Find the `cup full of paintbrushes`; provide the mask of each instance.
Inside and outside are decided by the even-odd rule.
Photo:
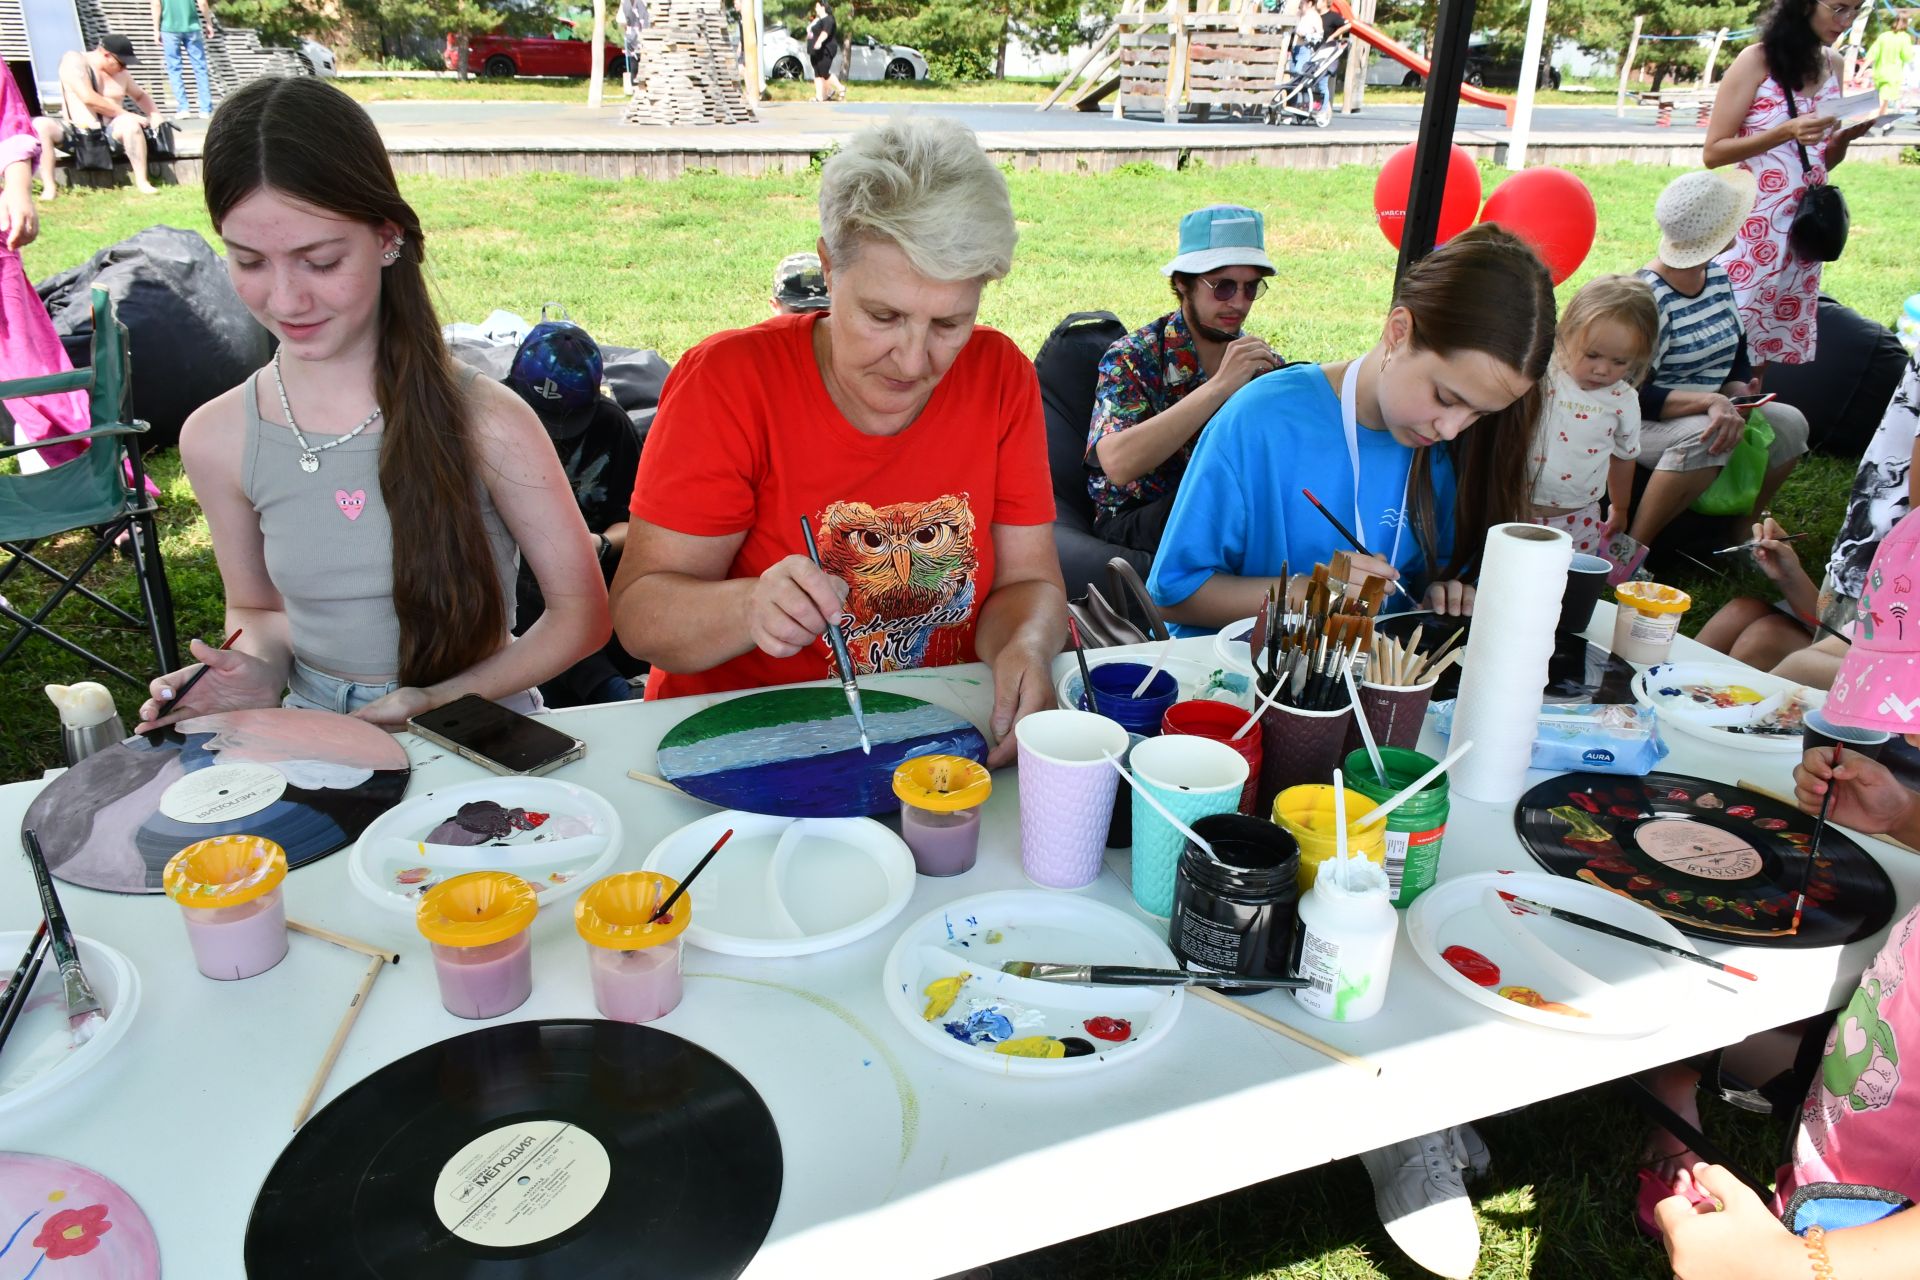
[[[1178,863],[1188,835],[1163,816],[1162,809],[1189,826],[1204,817],[1235,812],[1249,775],[1248,761],[1228,744],[1190,735],[1164,735],[1138,744],[1131,752],[1131,771],[1136,782],[1132,798],[1131,884],[1135,902],[1150,914],[1164,918],[1171,914]]]
[[[1057,709],[1032,713],[1015,724],[1022,867],[1029,879],[1044,888],[1079,888],[1093,882],[1100,872],[1120,778],[1109,760],[1121,758],[1128,748],[1128,734],[1117,721],[1085,711]]]
[[[633,1023],[649,1022],[673,1011],[682,998],[682,941],[692,913],[692,901],[684,896],[664,918],[655,919],[660,907],[679,885],[677,881],[653,872],[627,872],[608,876],[587,887],[575,902],[575,928],[586,945],[596,1008],[608,1019]]]
[[[1262,736],[1262,757],[1258,803],[1269,809],[1275,796],[1293,786],[1326,781],[1340,762],[1352,715],[1351,700],[1342,686],[1337,705],[1326,709],[1295,706],[1280,702],[1266,708],[1256,731]]]
[[[1236,705],[1210,699],[1195,699],[1176,703],[1169,707],[1162,720],[1162,736],[1189,735],[1226,743],[1247,761],[1249,773],[1238,803],[1238,811],[1249,816],[1258,816],[1256,806],[1262,760],[1262,735],[1257,720],[1250,725],[1248,711]]]

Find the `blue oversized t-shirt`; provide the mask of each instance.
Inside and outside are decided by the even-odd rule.
[[[1182,482],[1149,579],[1149,594],[1163,607],[1183,601],[1215,573],[1254,577],[1279,575],[1283,561],[1300,574],[1349,547],[1300,491],[1310,489],[1348,528],[1354,528],[1354,472],[1346,446],[1338,397],[1319,366],[1307,362],[1258,377],[1232,396],[1204,429]],[[1363,526],[1353,531],[1377,555],[1389,557],[1400,521],[1409,520],[1392,559],[1409,590],[1418,598],[1429,570],[1402,501],[1414,452],[1387,433],[1360,427],[1357,432],[1360,479],[1358,502]],[[1432,461],[1438,553],[1449,555],[1453,537],[1454,471],[1444,449]],[[1170,624],[1176,635],[1208,635],[1208,627]]]

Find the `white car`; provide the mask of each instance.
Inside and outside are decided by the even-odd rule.
[[[302,39],[298,49],[298,54],[307,64],[314,76],[322,78],[335,78],[337,74],[335,56],[329,48],[311,39]]]
[[[919,51],[907,46],[880,43],[871,36],[859,36],[852,41],[848,57],[848,79],[865,81],[888,80],[925,80],[928,74],[925,59]],[[778,27],[770,27],[761,34],[762,75],[767,79],[811,79],[811,66],[803,40]]]

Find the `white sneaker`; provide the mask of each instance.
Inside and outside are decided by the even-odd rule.
[[[1479,1229],[1460,1174],[1469,1165],[1471,1149],[1477,1148],[1480,1169],[1485,1167],[1486,1149],[1475,1134],[1470,1144],[1456,1144],[1455,1134],[1472,1134],[1471,1128],[1461,1126],[1360,1154],[1374,1185],[1377,1211],[1390,1238],[1413,1262],[1438,1275],[1467,1280],[1476,1266],[1480,1244]]]
[[[1458,1125],[1447,1131],[1456,1154],[1464,1163],[1464,1176],[1468,1179],[1478,1179],[1486,1174],[1490,1166],[1490,1151],[1475,1129],[1470,1125]]]

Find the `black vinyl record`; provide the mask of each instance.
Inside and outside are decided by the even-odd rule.
[[[744,1270],[764,1239],[779,1201],[784,1164],[771,1113],[746,1079],[714,1054],[662,1030],[611,1021],[551,1020],[503,1024],[460,1035],[410,1054],[359,1082],[307,1122],[272,1167],[255,1202],[245,1238],[245,1270],[255,1280],[509,1280],[730,1280]]]
[[[1630,685],[1636,670],[1604,647],[1572,632],[1557,632],[1544,697],[1548,704],[1581,703],[1632,705],[1635,701]],[[1384,616],[1376,622],[1375,633],[1408,644],[1417,628],[1421,631],[1417,651],[1432,655],[1458,630],[1467,629],[1456,646],[1463,649],[1470,634],[1471,618],[1442,615],[1422,610]],[[1463,659],[1440,675],[1430,699],[1440,701],[1456,698],[1464,663]]]
[[[1877,933],[1890,920],[1896,898],[1887,874],[1865,850],[1830,824],[1825,830],[1808,876],[1808,852],[1816,819],[1790,806],[1731,786],[1682,775],[1654,773],[1642,778],[1570,772],[1545,781],[1522,796],[1514,812],[1518,836],[1538,863],[1554,874],[1599,885],[1652,909],[1692,936],[1721,942],[1785,948],[1815,948],[1845,944]],[[1792,930],[1793,912],[1804,876],[1806,899],[1799,931]]]
[[[202,839],[248,833],[279,843],[293,868],[338,850],[355,840],[370,822],[402,799],[410,773],[406,751],[391,734],[364,721],[327,712],[274,708],[203,715],[99,750],[48,784],[29,806],[22,829],[35,829],[53,876],[86,887],[121,893],[161,893],[164,866],[179,850]]]

